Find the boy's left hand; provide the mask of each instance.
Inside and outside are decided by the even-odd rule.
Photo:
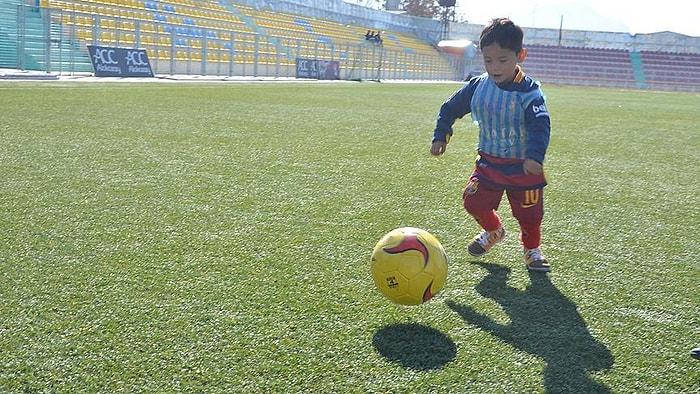
[[[542,174],[543,170],[543,166],[541,164],[534,160],[530,159],[526,159],[523,163],[523,170],[525,174],[532,175],[538,175]]]
[[[446,142],[444,141],[434,141],[431,146],[430,153],[435,156],[437,156],[441,155],[445,152],[446,148]]]

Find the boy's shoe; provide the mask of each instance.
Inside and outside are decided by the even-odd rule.
[[[500,242],[505,238],[506,232],[504,228],[500,227],[499,229],[492,231],[488,231],[484,230],[481,234],[475,237],[468,245],[468,250],[469,254],[475,257],[479,257],[485,254],[495,245]]]
[[[691,357],[696,358],[694,359],[700,360],[700,347],[699,347],[692,349],[690,352]]]
[[[546,259],[542,254],[539,248],[535,248],[533,249],[525,249],[524,254],[525,264],[528,270],[532,271],[543,272],[550,272],[551,268],[550,265]]]

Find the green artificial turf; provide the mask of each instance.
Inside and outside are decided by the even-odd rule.
[[[267,83],[2,83],[0,89],[0,392],[339,392],[423,392],[696,393],[700,388],[700,362],[689,357],[690,348],[700,345],[700,203],[698,182],[700,157],[700,95],[545,86],[553,129],[545,168],[547,172],[543,250],[554,267],[551,275],[529,274],[523,267],[516,226],[505,200],[499,210],[509,233],[507,240],[482,259],[469,257],[465,245],[480,230],[461,207],[461,190],[473,166],[477,131],[467,118],[460,120],[444,157],[429,156],[429,144],[439,106],[460,84]],[[376,241],[391,229],[406,226],[422,227],[440,238],[450,259],[446,288],[428,304],[411,308],[392,304],[375,289],[369,273],[369,255]]]

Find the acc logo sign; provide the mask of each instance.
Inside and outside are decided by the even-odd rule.
[[[142,49],[97,46],[93,45],[87,45],[90,54],[90,58],[97,77],[153,77],[153,73],[150,66],[146,50]]]
[[[93,56],[94,63],[98,64],[102,64],[115,65],[119,62],[115,60],[114,57],[115,50],[111,49],[96,49]]]
[[[145,51],[127,51],[125,58],[128,65],[141,66],[149,66]]]

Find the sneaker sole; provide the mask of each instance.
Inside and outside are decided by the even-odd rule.
[[[551,272],[551,267],[533,267],[527,264],[525,264],[526,268],[530,271],[539,272]]]
[[[471,256],[476,257],[480,257],[488,253],[489,252],[484,250],[484,251],[480,253],[476,252],[472,252],[468,247],[468,252]]]

